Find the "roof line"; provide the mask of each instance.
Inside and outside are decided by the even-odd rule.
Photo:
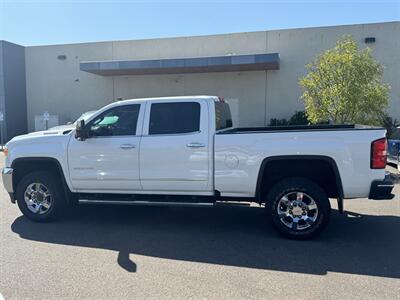
[[[400,20],[391,20],[393,21],[378,22],[366,23],[344,24],[320,26],[308,26],[304,27],[284,28],[277,28],[262,30],[238,32],[232,32],[212,34],[204,34],[188,36],[187,35],[169,36],[163,37],[143,38],[137,39],[115,40],[90,41],[88,42],[79,42],[52,44],[35,45],[31,46],[24,46],[28,48],[39,47],[49,47],[54,46],[75,45],[92,44],[99,43],[113,43],[124,42],[141,41],[162,40],[173,39],[198,38],[222,36],[226,35],[245,34],[261,33],[278,31],[301,30],[307,30],[327,28],[341,27],[360,26],[367,25],[365,26],[372,25],[387,24],[396,23],[400,23]]]

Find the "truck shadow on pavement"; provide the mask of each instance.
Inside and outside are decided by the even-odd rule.
[[[227,207],[205,208],[85,206],[78,208],[74,215],[57,222],[44,224],[31,222],[24,217],[18,217],[11,226],[12,231],[24,239],[49,243],[114,250],[118,252],[118,264],[127,271],[132,272],[141,271],[134,261],[135,254],[169,259],[290,272],[324,275],[328,272],[335,272],[396,278],[400,278],[400,217],[364,215],[348,213],[341,215],[334,209],[331,222],[323,234],[311,241],[295,241],[286,239],[277,234],[271,226],[262,209],[255,207]]]

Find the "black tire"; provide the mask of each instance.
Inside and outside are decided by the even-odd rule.
[[[58,219],[62,214],[65,210],[66,206],[65,196],[63,188],[58,177],[54,173],[45,171],[36,171],[28,174],[22,178],[17,187],[16,192],[16,197],[19,208],[24,215],[29,219],[36,222],[46,222]],[[42,184],[47,188],[50,193],[51,197],[51,203],[49,208],[44,212],[40,214],[32,212],[25,201],[25,192],[29,185],[34,183],[38,183]]]
[[[324,229],[330,220],[331,208],[328,196],[320,186],[311,180],[304,178],[288,178],[277,183],[268,193],[265,207],[267,212],[274,227],[283,235],[292,239],[309,239],[314,237]],[[278,205],[281,199],[286,195],[290,195],[296,192],[300,192],[310,196],[317,206],[317,211],[315,220],[310,226],[303,221],[304,225],[302,226],[309,226],[308,228],[298,229],[289,228],[281,219],[278,214]]]

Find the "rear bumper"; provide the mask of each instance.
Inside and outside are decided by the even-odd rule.
[[[3,168],[1,172],[2,173],[2,177],[3,185],[5,189],[9,194],[12,202],[15,203],[14,191],[13,186],[13,171],[15,171],[11,168]]]
[[[381,180],[372,182],[369,197],[369,199],[380,200],[388,199],[392,199],[395,197],[394,196],[391,192],[394,186],[394,184],[392,180],[391,179],[389,174],[386,174],[384,180]]]

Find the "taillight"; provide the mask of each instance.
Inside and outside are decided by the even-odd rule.
[[[386,138],[383,138],[372,142],[371,149],[371,161],[370,165],[371,169],[383,169],[386,167],[387,157],[387,147],[388,147]]]

